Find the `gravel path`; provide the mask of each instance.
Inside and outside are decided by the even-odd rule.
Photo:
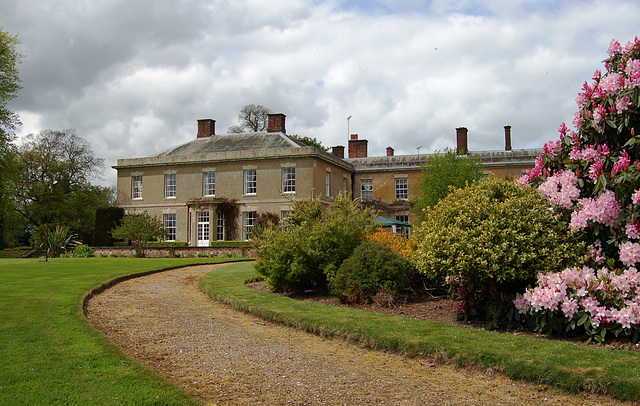
[[[526,383],[512,381],[500,375],[459,368],[424,358],[408,359],[397,355],[365,350],[343,340],[322,338],[289,328],[274,325],[210,300],[198,287],[198,278],[221,265],[213,265],[178,269],[141,277],[120,283],[91,299],[87,308],[87,318],[129,354],[173,381],[191,395],[206,404],[221,405],[438,405],[607,405],[620,404],[608,398],[590,395],[571,396]]]

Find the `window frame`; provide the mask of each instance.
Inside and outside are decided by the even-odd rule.
[[[163,221],[165,232],[165,237],[164,241],[171,242],[176,241],[177,231],[177,215],[174,213],[163,214]]]
[[[244,169],[243,172],[244,195],[257,195],[257,169]],[[251,174],[253,179],[251,179]]]
[[[222,212],[218,212],[216,216],[216,240],[219,241],[224,241],[226,236],[225,229],[225,220],[224,215]]]
[[[361,201],[369,201],[373,200],[373,179],[361,179],[360,184],[360,193]],[[365,183],[371,187],[368,189],[364,189]],[[365,196],[365,191],[367,196],[366,198]]]
[[[330,197],[331,195],[331,172],[330,170],[326,170],[325,175],[325,195],[326,197]]]
[[[143,175],[132,175],[131,178],[131,199],[134,200],[142,200],[143,198]]]
[[[243,235],[242,236],[244,241],[249,241],[249,236],[254,227],[255,221],[257,218],[257,211],[244,211],[242,217],[242,231]]]
[[[207,171],[203,172],[203,197],[213,197],[215,196],[215,192],[216,176],[215,171]],[[211,181],[210,177],[212,177],[214,181]],[[211,188],[213,193],[209,193]]]
[[[395,178],[395,199],[398,200],[408,200],[408,177],[399,177]]]
[[[296,167],[282,167],[282,193],[287,194],[292,194],[296,193]]]
[[[177,194],[177,175],[174,173],[168,173],[164,175],[164,199],[175,199]]]

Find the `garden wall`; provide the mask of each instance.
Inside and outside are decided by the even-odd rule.
[[[257,253],[255,247],[245,247],[150,247],[145,249],[145,256],[149,258],[167,258],[180,257],[182,258],[204,256],[210,257],[215,256],[229,256],[234,257],[236,256],[257,257]],[[95,256],[98,257],[102,256],[135,257],[135,251],[134,247],[125,246],[127,247],[92,247]]]

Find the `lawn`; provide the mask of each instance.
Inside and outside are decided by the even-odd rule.
[[[108,343],[107,339],[87,322],[82,313],[82,299],[88,291],[118,276],[178,265],[217,261],[203,258],[179,259],[151,259],[92,258],[88,259],[56,259],[46,262],[36,259],[0,259],[0,373],[0,405],[22,404],[107,405],[117,404],[134,405],[189,405],[195,403],[177,387]]]
[[[152,405],[188,405],[196,403],[170,382],[126,355],[88,324],[82,313],[82,301],[87,292],[119,276],[172,266],[215,261],[210,259],[155,259],[94,258],[90,259],[57,259],[50,261],[15,259],[0,259],[0,364],[0,404],[26,404],[105,405],[109,404]],[[244,280],[257,276],[251,263],[240,263],[210,273],[201,279],[201,287],[216,299],[271,320],[327,336],[342,336],[375,348],[403,352],[410,356],[441,352],[460,364],[473,364],[485,368],[497,368],[514,378],[546,383],[568,391],[595,390],[608,393],[623,399],[640,400],[640,354],[576,346],[571,343],[452,327],[440,323],[422,321],[322,305],[254,291],[244,286]]]
[[[402,352],[410,356],[443,352],[449,358],[462,365],[473,365],[501,370],[514,379],[523,379],[538,383],[546,383],[568,392],[593,391],[610,394],[622,399],[640,400],[640,353],[578,346],[569,342],[539,339],[517,335],[454,327],[440,323],[391,316],[297,300],[252,290],[243,285],[246,280],[258,276],[251,263],[233,264],[206,275],[200,281],[200,287],[213,298],[272,321],[300,328],[313,333],[331,336],[342,336],[377,349]]]

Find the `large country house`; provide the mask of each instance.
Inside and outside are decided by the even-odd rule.
[[[353,197],[380,209],[382,216],[403,222],[410,222],[415,219],[410,210],[426,155],[394,155],[394,149],[388,146],[386,156],[368,157],[367,140],[359,139],[357,134],[351,134],[346,158],[344,146],[335,146],[330,153],[305,144],[286,135],[285,114],[270,114],[267,132],[215,135],[215,119],[198,120],[197,138],[192,141],[149,157],[120,159],[115,167],[117,171],[117,203],[128,214],[144,212],[160,217],[165,225],[168,241],[186,241],[191,246],[209,246],[212,240],[247,239],[257,217],[262,213],[275,213],[282,219],[290,211],[292,200],[308,199],[313,196],[319,198],[324,206],[330,206],[340,191],[351,192]],[[511,150],[510,126],[505,126],[505,151],[471,152],[467,150],[467,128],[457,128],[457,149],[459,154],[480,157],[486,170],[500,176],[519,177],[534,164],[535,157],[540,154],[540,150]]]

